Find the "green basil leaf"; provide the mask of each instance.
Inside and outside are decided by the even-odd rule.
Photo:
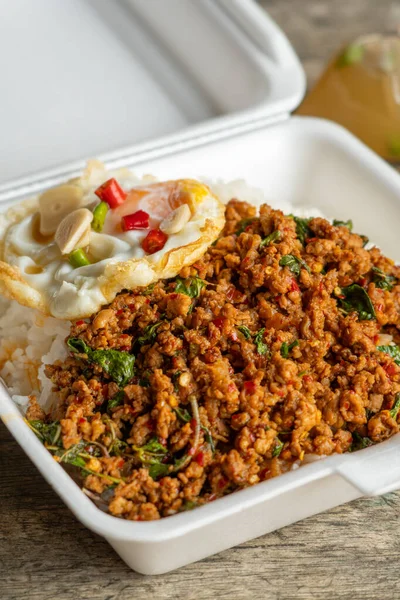
[[[289,354],[290,351],[295,347],[299,345],[299,342],[300,341],[296,340],[289,344],[287,342],[283,342],[280,351],[282,357],[286,359],[288,358]]]
[[[147,453],[158,454],[165,455],[168,451],[164,445],[160,443],[156,437],[153,437],[148,443],[140,447],[141,450]]]
[[[369,242],[369,238],[366,236],[362,234],[358,234],[359,236],[363,241],[363,247],[365,247]]]
[[[394,345],[384,345],[382,346],[377,346],[377,350],[378,350],[387,354],[392,357],[395,363],[399,366],[400,366],[400,346]]]
[[[259,248],[260,247],[268,246],[268,245],[276,241],[280,240],[281,236],[281,232],[279,230],[275,230],[277,231],[274,231],[261,241]]]
[[[375,319],[376,316],[373,304],[365,289],[357,284],[353,284],[341,289],[344,298],[338,300],[339,301],[343,310],[348,313],[357,312],[360,320],[368,320]]]
[[[398,412],[399,412],[400,408],[400,393],[396,395],[395,403],[390,411],[392,418],[396,420]]]
[[[58,445],[62,447],[60,438],[61,430],[61,426],[58,420],[50,423],[46,423],[40,420],[30,420],[26,422],[42,443],[44,443],[53,446]]]
[[[59,457],[61,462],[75,466],[81,467],[81,468],[85,466],[85,462],[83,458],[79,455],[85,451],[86,446],[90,445],[90,442],[84,441],[86,440],[82,440],[71,447],[67,450],[61,449],[54,454]]]
[[[252,335],[248,327],[244,326],[238,326],[238,330],[242,333],[246,340],[248,340],[252,338]]]
[[[397,278],[391,275],[384,273],[380,268],[376,267],[372,267],[373,275],[373,282],[375,283],[376,287],[382,289],[390,291],[392,290],[397,281]]]
[[[119,391],[114,397],[108,400],[107,405],[107,412],[109,412],[113,409],[123,404],[124,402],[125,397],[125,393],[123,391]]]
[[[202,289],[208,284],[200,278],[196,276],[185,279],[177,278],[176,281],[175,292],[187,295],[192,298],[197,298],[200,296]]]
[[[265,343],[264,338],[265,328],[261,328],[254,337],[254,342],[256,346],[257,350],[257,353],[261,355],[265,355],[268,351],[269,349],[267,344]]]
[[[352,435],[353,441],[349,449],[349,452],[352,452],[360,450],[368,447],[374,445],[374,443],[369,437],[365,436],[365,437],[361,436],[358,432],[354,432]]]
[[[94,350],[89,357],[90,362],[93,362],[101,366],[104,372],[110,376],[112,380],[116,382],[120,387],[124,387],[132,378],[134,374],[134,369],[135,357],[128,353],[115,350]]]
[[[343,226],[348,228],[350,232],[352,231],[353,227],[353,223],[351,219],[344,221],[334,219],[332,224],[335,226]]]
[[[82,354],[87,354],[89,355],[92,351],[92,350],[82,339],[78,338],[69,338],[67,341],[67,345],[72,352]]]
[[[109,448],[109,453],[112,455],[116,456],[120,456],[124,453],[125,453],[128,448],[128,444],[124,441],[117,438],[111,443],[111,444]]]
[[[144,295],[146,296],[151,294],[154,290],[156,283],[153,283],[148,286],[142,291],[142,295]]]
[[[157,463],[157,464],[150,465],[148,469],[150,477],[155,480],[159,478],[159,477],[163,477],[169,474],[171,470],[171,464]]]
[[[287,266],[294,275],[299,276],[300,274],[301,268],[305,268],[310,274],[311,271],[308,265],[301,259],[293,255],[290,254],[282,256],[278,265],[283,266]]]
[[[94,363],[100,366],[107,375],[121,387],[127,384],[133,376],[134,372],[134,367],[135,357],[128,353],[115,350],[93,350],[82,340],[78,338],[68,338],[67,345],[74,353],[86,354],[90,363]]]
[[[186,423],[190,421],[191,420],[191,416],[189,412],[185,409],[182,409],[178,407],[173,409],[175,410],[174,411],[177,415],[180,420]]]
[[[147,344],[151,344],[155,339],[157,335],[157,330],[160,325],[161,325],[162,321],[160,321],[153,324],[151,324],[147,325],[142,336],[137,337],[137,342],[141,345]]]
[[[272,452],[272,457],[279,457],[281,453],[284,446],[284,444],[277,436],[276,440],[276,444]]]
[[[310,221],[311,221],[313,217],[309,218],[304,218],[293,216],[293,218],[296,224],[296,234],[298,238],[304,247],[307,238],[314,236],[312,232],[308,225]]]

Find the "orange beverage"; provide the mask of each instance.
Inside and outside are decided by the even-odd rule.
[[[332,120],[342,125],[351,131],[385,159],[395,162],[400,161],[400,38],[395,36],[369,35],[361,37],[340,51],[332,60],[313,89],[296,112],[302,115],[318,116]]]

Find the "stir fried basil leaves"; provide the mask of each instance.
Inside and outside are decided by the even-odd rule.
[[[195,275],[194,277],[190,277],[184,280],[180,278],[176,278],[176,283],[175,292],[178,293],[184,294],[192,298],[198,298],[200,295],[203,288],[207,285],[205,281]]]
[[[260,246],[260,248],[266,246],[267,246],[272,243],[281,239],[281,233],[279,230],[275,230],[261,241]]]
[[[141,345],[147,344],[151,344],[155,339],[157,335],[157,330],[160,325],[161,325],[162,321],[160,321],[153,324],[151,324],[147,325],[142,336],[137,337],[137,342]]]
[[[282,256],[278,265],[283,266],[287,266],[294,275],[299,276],[302,268],[306,269],[310,273],[312,272],[306,262],[294,255],[289,254]]]
[[[281,453],[284,446],[284,443],[278,438],[276,438],[276,444],[273,450],[272,451],[272,457],[279,457],[279,456]]]
[[[61,426],[58,420],[50,423],[46,423],[40,420],[29,420],[28,423],[29,426],[39,439],[43,443],[53,446],[59,443],[61,431]]]
[[[128,353],[115,350],[93,350],[82,340],[78,338],[69,338],[67,344],[72,352],[80,354],[86,354],[88,362],[99,365],[107,375],[121,387],[125,386],[132,378],[134,374],[134,367],[135,357]]]
[[[354,432],[352,435],[353,440],[348,452],[352,452],[360,450],[368,447],[374,445],[374,442],[369,437],[365,436],[361,436],[358,432]]]
[[[265,328],[261,328],[254,337],[254,342],[256,346],[258,354],[263,355],[267,354],[267,353],[269,349],[267,344],[265,343],[264,338]]]
[[[396,420],[398,412],[400,411],[400,393],[396,395],[395,403],[390,411],[392,418]]]
[[[107,403],[107,412],[111,412],[113,410],[112,409],[116,408],[124,403],[125,395],[124,391],[119,391],[114,397],[109,399]]]
[[[244,326],[238,326],[238,330],[242,333],[246,340],[250,340],[252,337],[252,335],[248,327]]]
[[[353,223],[351,219],[344,221],[334,219],[332,224],[335,226],[343,226],[348,228],[350,232],[352,231],[353,227]]]
[[[341,289],[342,296],[339,300],[341,307],[346,313],[357,312],[360,320],[371,320],[376,318],[374,307],[368,294],[364,288],[357,284],[353,284]]]
[[[312,218],[304,218],[293,216],[293,220],[295,221],[296,225],[296,233],[297,237],[303,245],[305,245],[306,239],[312,237],[312,232],[308,225]]]
[[[396,277],[385,273],[378,267],[372,267],[373,275],[373,282],[375,283],[376,287],[382,289],[390,291],[392,290],[397,281]]]
[[[299,342],[300,341],[296,340],[289,344],[287,342],[283,342],[280,351],[282,357],[286,359],[289,355],[289,352],[295,347],[299,345]]]

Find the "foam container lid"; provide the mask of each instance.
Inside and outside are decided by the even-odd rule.
[[[0,115],[2,142],[0,146],[0,191],[15,186],[16,180],[88,157],[115,156],[142,144],[149,148],[213,132],[227,133],[235,127],[254,124],[261,120],[281,118],[296,107],[304,93],[305,79],[301,66],[290,44],[277,26],[253,0],[67,0],[13,0],[4,7],[0,24],[0,67],[3,90]]]

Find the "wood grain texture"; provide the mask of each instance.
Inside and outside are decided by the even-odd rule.
[[[400,598],[400,580],[398,576],[400,565],[400,492],[380,498],[363,499],[301,522],[167,575],[152,577],[141,576],[128,569],[106,542],[83,527],[72,515],[42,478],[7,432],[4,426],[0,424],[0,600],[147,600],[151,599],[208,600],[214,599],[239,600],[255,599],[266,600],[390,600]],[[387,0],[262,0],[261,4],[266,7],[292,41],[303,62],[310,82],[314,81],[328,57],[344,41],[366,32],[393,30],[400,21],[400,2]]]

